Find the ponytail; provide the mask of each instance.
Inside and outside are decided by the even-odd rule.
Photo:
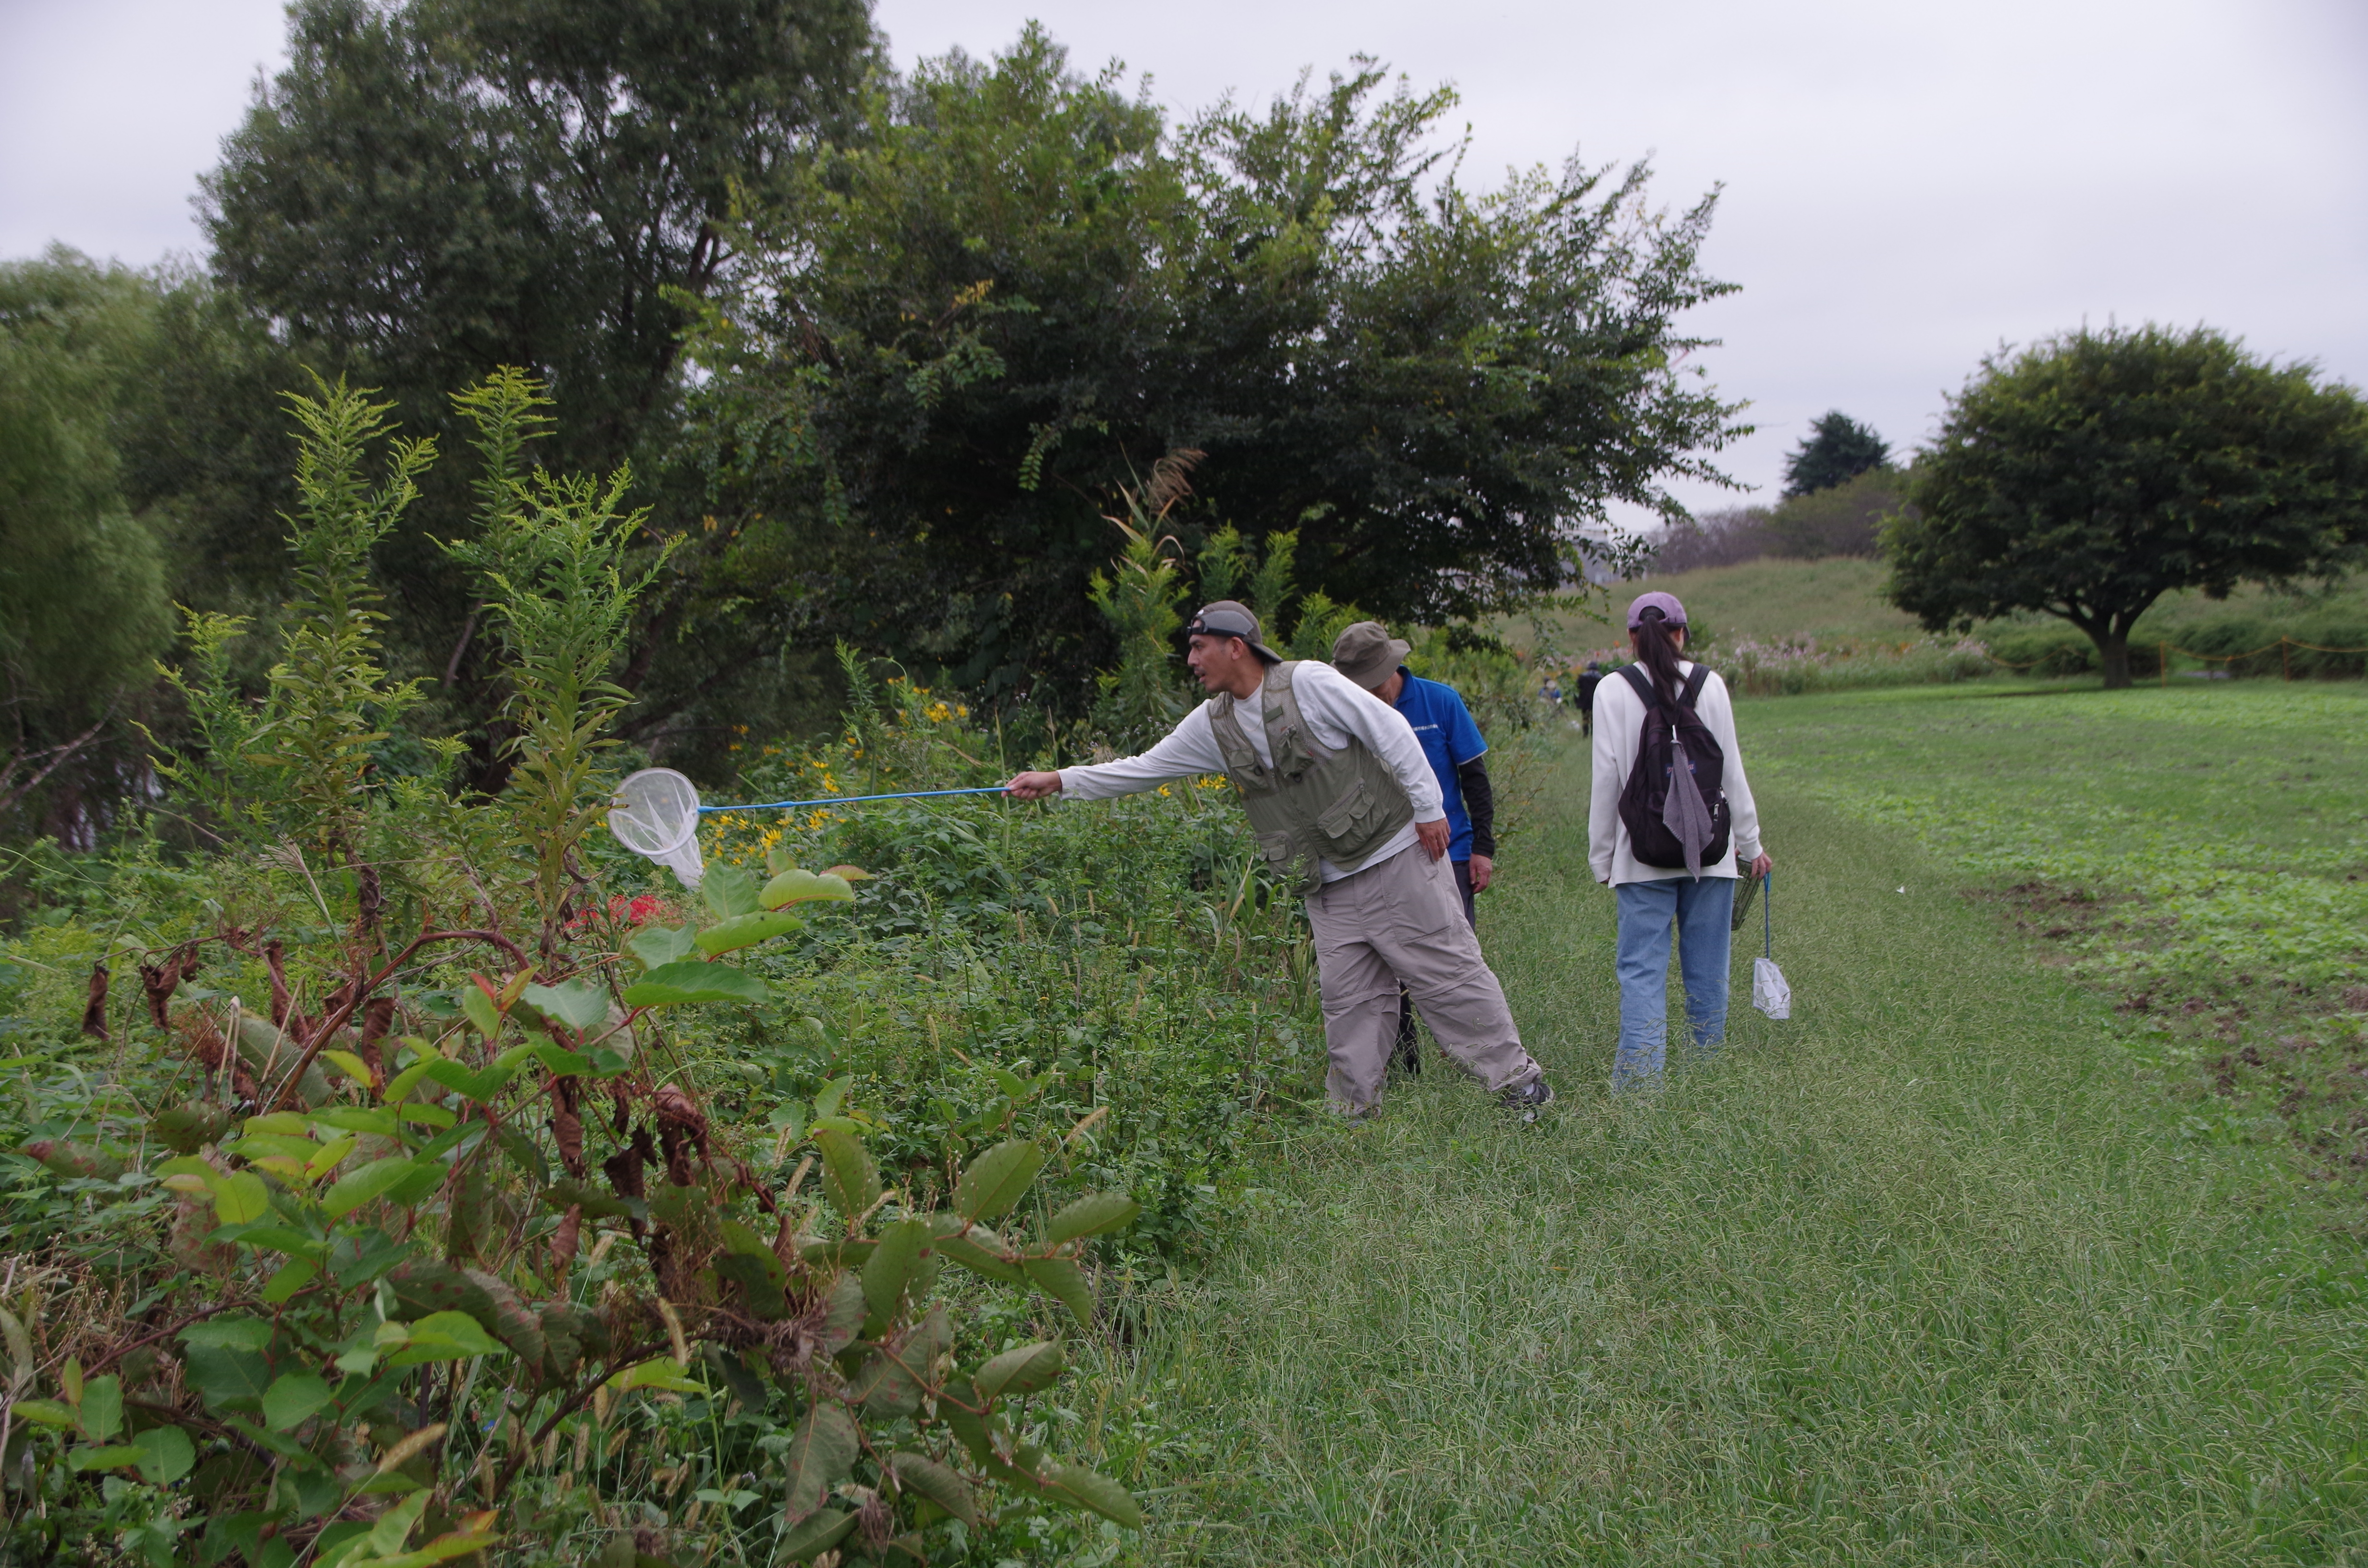
[[[1665,702],[1675,708],[1684,687],[1676,640],[1680,628],[1668,624],[1665,612],[1656,606],[1644,608],[1638,616],[1639,624],[1630,631],[1632,645]]]

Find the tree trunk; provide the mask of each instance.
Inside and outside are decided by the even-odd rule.
[[[2129,663],[2128,639],[2125,631],[2100,634],[2092,633],[2099,649],[2104,689],[2129,689],[2134,684]]]

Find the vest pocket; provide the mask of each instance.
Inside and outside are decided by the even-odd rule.
[[[1356,840],[1365,834],[1373,812],[1379,803],[1362,778],[1354,778],[1342,797],[1318,815],[1315,825],[1328,842],[1336,846]]]
[[[1270,868],[1281,869],[1289,865],[1292,858],[1292,835],[1287,832],[1272,832],[1257,835],[1257,844],[1259,853]]]

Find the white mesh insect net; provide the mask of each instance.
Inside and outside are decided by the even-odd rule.
[[[700,800],[695,787],[685,776],[668,768],[650,768],[635,772],[620,782],[609,820],[613,834],[629,848],[670,869],[687,889],[697,889],[703,874],[703,863],[697,837]]]

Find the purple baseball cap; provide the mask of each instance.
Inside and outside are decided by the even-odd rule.
[[[1641,626],[1641,612],[1648,608],[1660,609],[1667,624],[1679,626],[1687,625],[1687,615],[1682,604],[1675,596],[1666,592],[1653,591],[1639,596],[1630,606],[1627,614],[1627,626],[1632,631]]]

